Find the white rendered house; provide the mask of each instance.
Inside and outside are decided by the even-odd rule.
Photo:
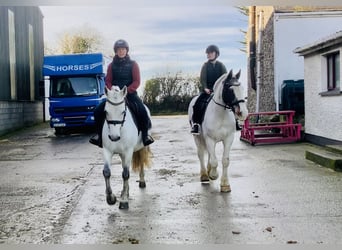
[[[341,72],[342,34],[342,30],[332,34],[332,35],[322,38],[310,44],[297,48],[294,52],[304,57],[304,84],[305,106],[305,136],[306,140],[322,145],[335,144],[342,144],[342,109]]]

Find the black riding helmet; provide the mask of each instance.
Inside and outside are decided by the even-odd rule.
[[[216,52],[216,58],[220,55],[219,48],[215,45],[209,45],[206,50],[206,53]]]
[[[117,40],[114,44],[114,52],[116,53],[117,48],[126,48],[128,53],[129,49],[129,47],[128,43],[124,40],[122,39]]]

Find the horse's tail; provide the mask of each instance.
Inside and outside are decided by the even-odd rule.
[[[149,146],[146,146],[141,149],[133,153],[132,166],[132,170],[135,172],[137,172],[142,168],[150,167],[151,163],[152,153]]]

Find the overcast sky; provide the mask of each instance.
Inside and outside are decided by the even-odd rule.
[[[246,81],[246,69],[247,61],[246,54],[239,50],[244,47],[240,42],[244,40],[244,35],[241,30],[247,31],[247,17],[240,13],[236,7],[226,4],[219,0],[174,0],[167,4],[162,1],[150,1],[133,0],[115,1],[98,5],[40,6],[44,17],[44,39],[50,47],[63,32],[86,25],[98,31],[104,39],[103,44],[103,53],[111,55],[113,43],[120,38],[126,39],[130,46],[130,56],[139,63],[143,81],[155,76],[164,74],[168,72],[176,72],[181,71],[186,74],[199,75],[202,64],[207,60],[205,50],[208,45],[213,44],[219,46],[221,54],[219,60],[226,65],[227,69],[242,70],[241,80]]]

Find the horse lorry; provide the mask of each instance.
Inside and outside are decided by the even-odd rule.
[[[45,85],[49,87],[49,105],[50,127],[55,129],[55,135],[64,134],[72,128],[77,128],[94,127],[95,123],[94,116],[94,111],[97,105],[105,98],[104,91],[105,85],[104,78],[105,76],[104,71],[105,57],[100,53],[93,53],[89,54],[71,54],[44,56],[43,72]]]

